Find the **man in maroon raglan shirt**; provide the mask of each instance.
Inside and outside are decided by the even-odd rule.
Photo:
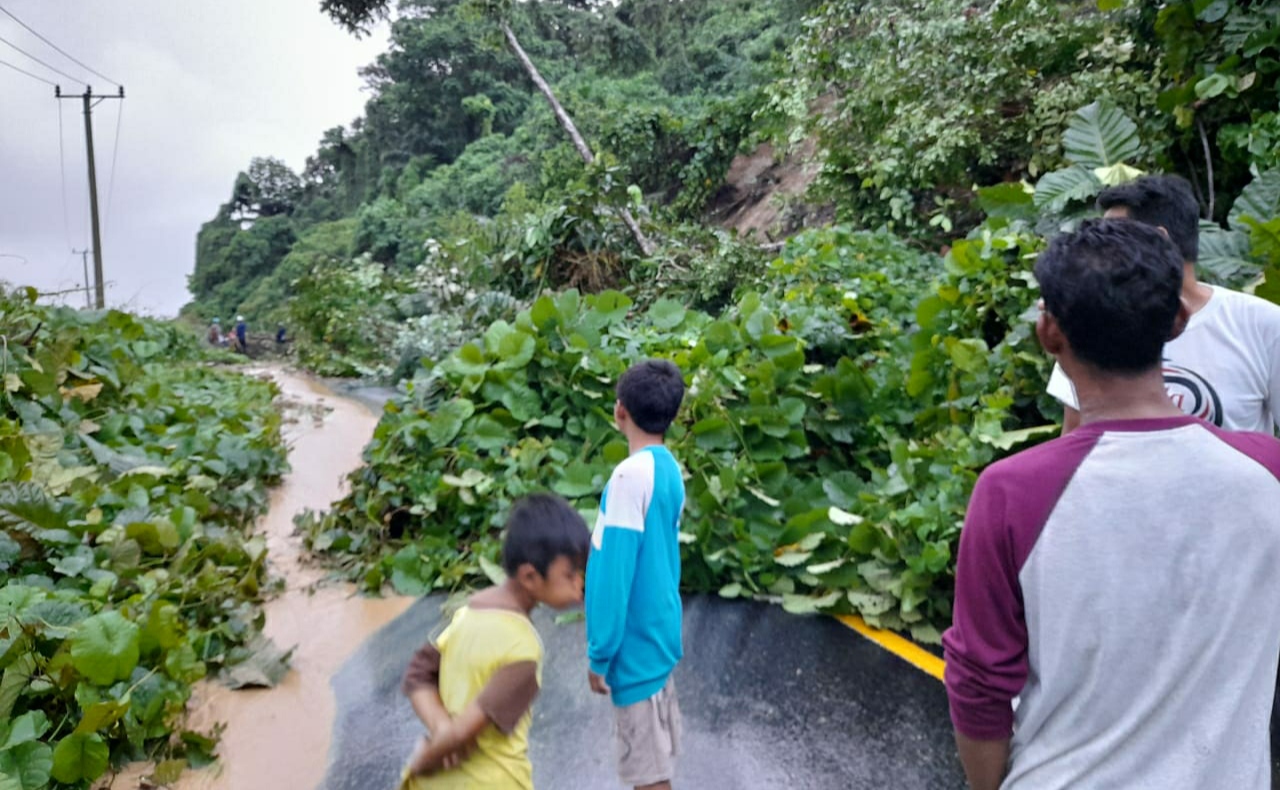
[[[1271,786],[1268,732],[1280,639],[1280,443],[1265,433],[1229,433],[1181,412],[1166,396],[1160,365],[1162,346],[1187,319],[1179,297],[1183,263],[1174,245],[1158,230],[1126,219],[1093,221],[1054,240],[1035,266],[1044,308],[1036,327],[1041,343],[1076,384],[1081,426],[1070,434],[994,464],[981,474],[971,497],[959,548],[953,625],[944,636],[947,689],[961,760],[974,790],[1124,787],[1128,788],[1265,790]]]

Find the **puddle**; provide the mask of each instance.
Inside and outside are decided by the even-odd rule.
[[[342,494],[345,474],[360,465],[360,452],[372,434],[377,418],[367,407],[336,395],[321,383],[302,375],[274,367],[252,372],[271,376],[280,387],[288,418],[284,429],[292,470],[272,493],[269,510],[259,526],[267,538],[273,574],[286,580],[286,591],[265,605],[265,633],[284,649],[295,645],[290,672],[277,688],[232,691],[212,682],[198,685],[190,705],[190,726],[205,732],[219,722],[227,724],[218,748],[219,762],[206,770],[185,772],[171,790],[271,790],[315,787],[325,775],[335,705],[329,679],[364,640],[408,608],[414,599],[405,597],[366,598],[355,594],[352,585],[321,585],[323,570],[301,564],[302,544],[293,534],[293,516],[305,508],[322,509]],[[144,780],[151,766],[137,765],[97,787],[124,790],[155,787]]]

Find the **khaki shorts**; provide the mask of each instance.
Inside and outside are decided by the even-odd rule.
[[[633,787],[653,784],[672,780],[682,732],[682,722],[673,679],[669,678],[662,690],[652,697],[625,707],[615,707],[615,741],[617,749],[619,776],[624,784]]]

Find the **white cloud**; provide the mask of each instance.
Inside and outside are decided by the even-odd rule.
[[[118,104],[114,99],[100,103],[93,114],[100,201],[105,215],[103,247],[109,302],[170,316],[189,298],[184,285],[193,266],[196,231],[229,196],[235,176],[255,156],[277,156],[299,170],[325,130],[358,117],[366,99],[357,71],[386,47],[385,27],[371,39],[356,40],[320,13],[318,0],[122,0],[92,4],[77,0],[9,0],[4,6],[67,51],[126,86],[117,167],[107,208]],[[87,236],[87,187],[81,102],[61,102],[69,231],[64,229],[58,143],[58,108],[50,87],[0,67],[0,263],[0,279],[49,289],[73,287],[81,276],[81,261],[67,246],[83,247]],[[83,72],[6,18],[0,16],[0,35],[74,75]],[[0,58],[63,83],[65,94],[84,91],[0,44]],[[100,79],[89,76],[97,93],[112,89]]]

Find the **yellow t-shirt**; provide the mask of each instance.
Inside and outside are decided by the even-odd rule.
[[[520,613],[507,610],[463,607],[456,612],[449,625],[435,642],[440,654],[439,691],[446,710],[455,716],[476,698],[500,668],[518,662],[535,661],[540,686],[543,648],[540,638],[531,621]],[[527,710],[510,735],[505,735],[493,726],[486,727],[478,738],[476,750],[457,768],[426,777],[406,777],[400,787],[405,790],[533,790],[532,767],[528,757],[528,734],[532,715]]]

